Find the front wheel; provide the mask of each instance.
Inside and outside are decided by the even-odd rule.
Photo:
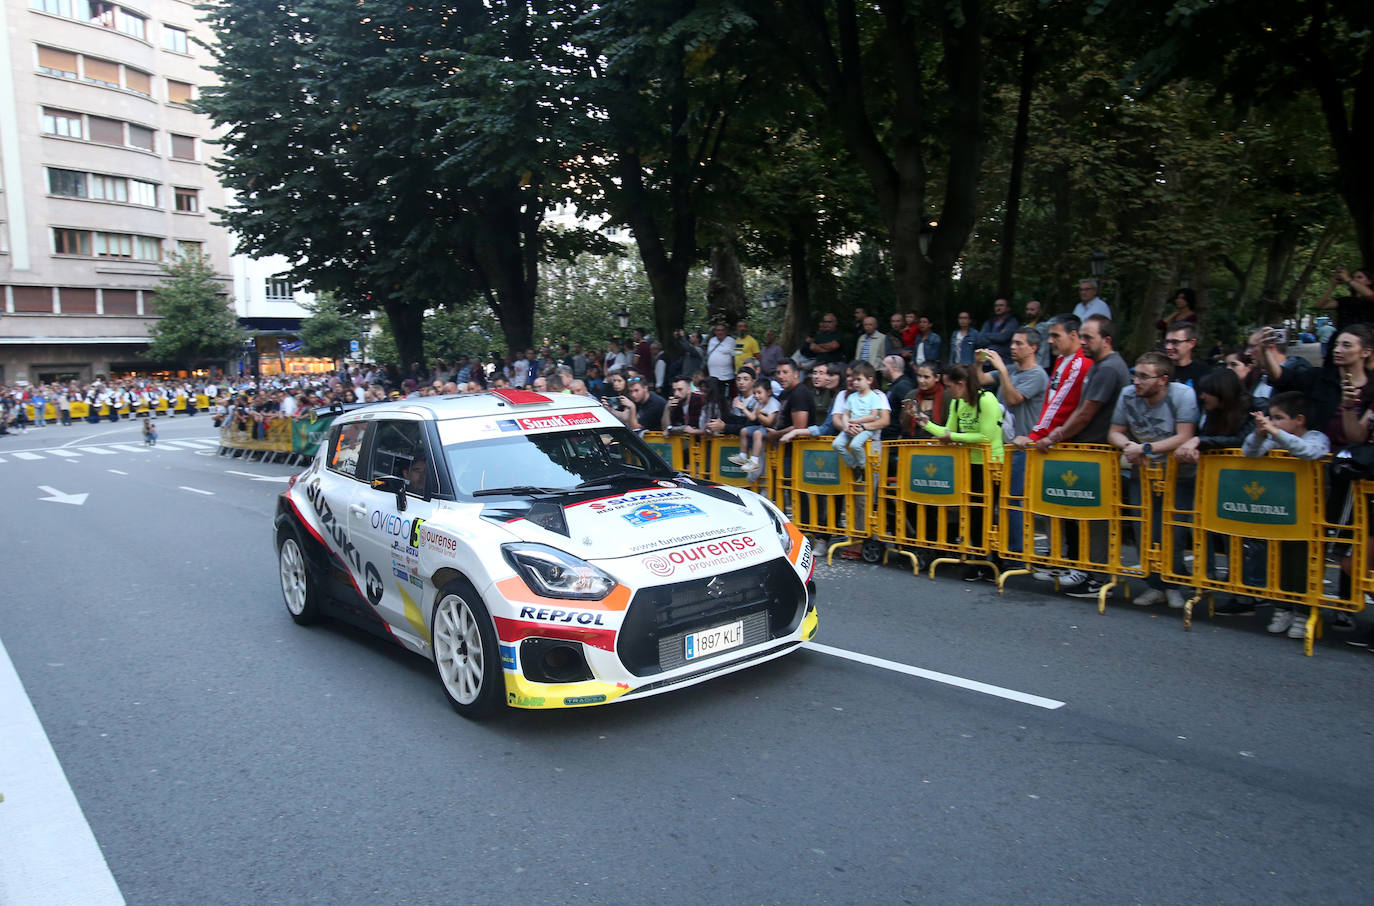
[[[291,617],[298,625],[309,625],[319,620],[320,614],[317,594],[297,536],[292,532],[283,532],[279,545],[279,561],[281,585],[285,603]]]
[[[452,706],[464,717],[478,718],[490,715],[502,705],[504,689],[498,644],[493,623],[483,603],[470,583],[460,579],[449,583],[444,587],[435,606],[431,623],[431,640],[434,662],[441,684]]]

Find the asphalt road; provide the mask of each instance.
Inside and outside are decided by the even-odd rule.
[[[1200,620],[1185,634],[1175,611],[1116,603],[1106,613],[1023,580],[999,597],[994,587],[851,562],[819,567],[822,645],[1064,702],[1053,710],[811,650],[675,693],[593,710],[512,713],[480,725],[452,713],[426,661],[339,625],[296,628],[281,605],[269,520],[288,467],[216,457],[208,418],[162,421],[162,444],[140,451],[136,425],[52,427],[0,439],[6,592],[0,607],[0,636],[122,895],[130,904],[731,903],[1366,903],[1374,792],[1369,766],[1374,658],[1329,636],[1305,659],[1299,642],[1263,633],[1263,618]],[[20,833],[3,818],[26,791],[0,785],[0,835]],[[0,784],[14,783],[2,760],[24,758],[0,740]],[[36,886],[8,906],[52,901]],[[80,504],[46,500],[54,492],[89,495]]]

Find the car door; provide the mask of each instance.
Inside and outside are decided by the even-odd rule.
[[[409,545],[414,518],[426,519],[432,509],[430,489],[434,488],[434,466],[422,420],[396,415],[372,421],[373,439],[369,450],[365,481],[357,484],[356,498],[349,508],[351,533],[365,559],[376,565],[381,579],[374,605],[400,641],[415,650],[423,650],[428,645],[428,629],[421,607],[426,599],[418,549]],[[398,507],[398,494],[377,484],[393,477],[405,481],[404,508]]]

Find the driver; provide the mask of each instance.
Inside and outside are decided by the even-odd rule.
[[[424,451],[419,451],[414,456],[405,470],[404,477],[407,482],[407,489],[411,492],[424,497],[427,493],[428,461]]]

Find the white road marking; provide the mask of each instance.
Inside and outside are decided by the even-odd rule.
[[[0,790],[6,797],[0,808],[0,839],[7,841],[0,848],[0,903],[88,904],[92,906],[122,906],[125,902],[5,648],[0,641],[0,737],[5,740],[6,757],[0,760]]]
[[[224,470],[229,474],[243,476],[255,481],[260,481],[286,483],[290,481],[290,476],[265,476],[253,473],[249,473],[232,470]]]
[[[4,458],[0,457],[0,463],[2,463],[6,461]]]
[[[54,449],[47,451],[52,455],[67,458],[78,458],[83,454],[60,449]]]
[[[116,455],[113,451],[104,449],[97,447],[81,447],[79,449],[86,453],[97,455]]]
[[[122,475],[128,475],[128,473],[120,470],[114,469],[107,469],[107,471],[115,474]]]
[[[17,459],[26,460],[40,460],[44,458],[43,456],[33,453],[20,451],[18,452],[13,452],[11,455]]]
[[[174,448],[197,449],[201,449],[198,445],[185,441],[169,440],[162,440],[158,442],[160,446],[169,446]]]
[[[39,490],[46,492],[52,496],[41,498],[39,500],[69,504],[70,505],[83,505],[89,495],[88,493],[68,494],[49,486],[39,486]]]
[[[811,642],[803,642],[802,647],[822,653],[857,662],[986,694],[1051,710],[1064,707],[1067,703],[980,682],[845,650]]]
[[[176,441],[184,445],[189,444],[216,449],[220,446],[220,442],[201,439],[185,439]]]
[[[104,436],[109,436],[117,434],[125,434],[128,428],[119,428],[98,433],[87,437],[75,439],[62,444],[63,447],[88,443],[94,439]]]
[[[135,446],[127,444],[113,444],[111,448],[125,452],[132,452],[139,453],[150,452],[149,448],[145,446]]]
[[[180,489],[203,495],[214,496],[214,492],[194,488],[186,486],[179,486]]]

